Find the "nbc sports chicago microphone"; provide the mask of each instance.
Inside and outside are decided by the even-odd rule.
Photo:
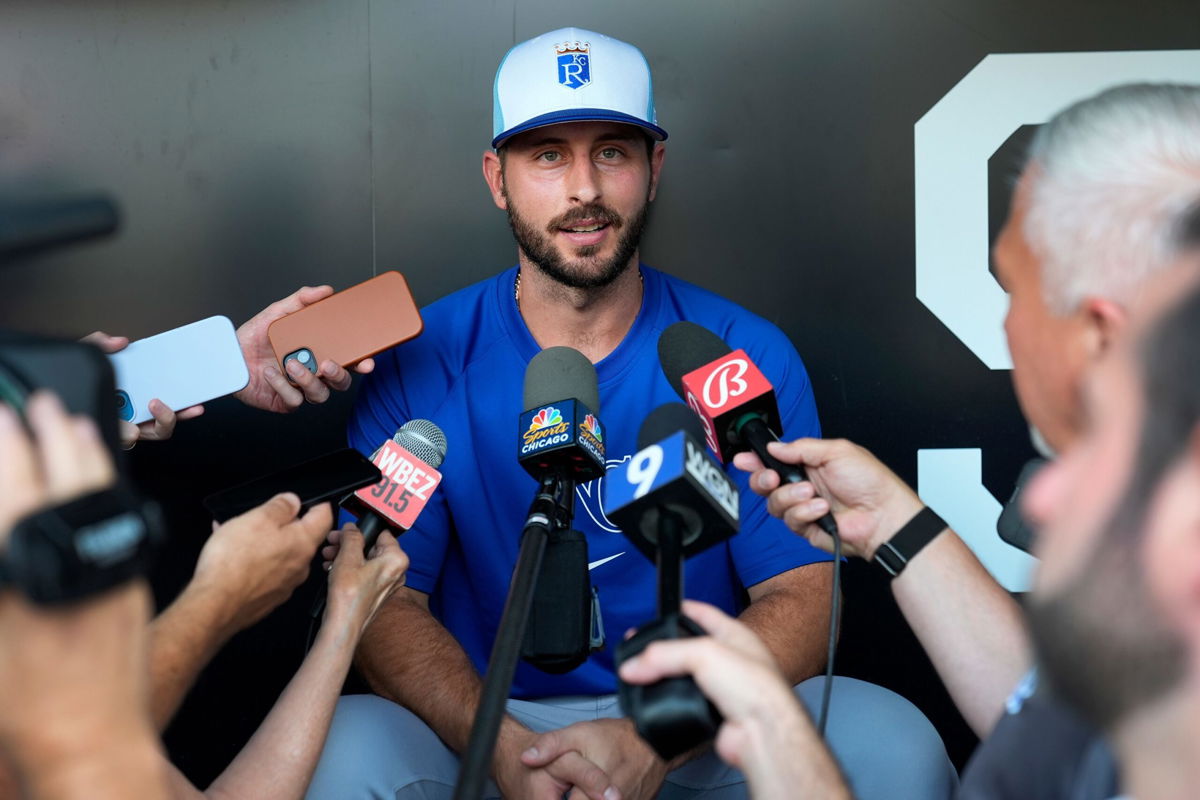
[[[547,474],[558,473],[567,483],[564,498],[568,506],[558,512],[565,518],[549,533],[522,646],[521,659],[544,671],[561,675],[585,662],[590,652],[603,646],[603,633],[598,626],[598,600],[589,582],[587,537],[572,528],[574,483],[604,476],[604,434],[598,415],[600,410],[596,370],[589,360],[573,348],[553,347],[541,351],[529,364],[525,375],[523,405],[526,410],[519,418],[518,461],[541,484]]]
[[[398,535],[410,529],[440,483],[443,476],[438,472],[447,451],[447,439],[439,426],[428,420],[411,420],[398,428],[394,436],[375,451],[371,460],[380,470],[382,477],[379,483],[358,490],[343,502],[343,507],[359,516],[358,526],[364,537],[364,552],[369,552],[384,529],[390,529]]]
[[[708,446],[726,463],[738,452],[753,450],[767,468],[774,469],[785,483],[797,483],[807,479],[803,468],[781,462],[768,453],[767,444],[778,439],[782,424],[772,385],[742,349],[734,351],[718,336],[698,324],[682,321],[671,325],[661,334],[658,344],[660,363],[668,382],[702,421]],[[833,537],[837,535],[836,523],[830,513],[817,520],[818,525]]]
[[[550,347],[539,352],[529,363],[525,372],[523,406],[518,428],[518,461],[539,484],[521,531],[518,555],[506,600],[493,643],[483,687],[467,744],[460,761],[453,800],[478,800],[483,794],[517,663],[522,654],[532,663],[549,654],[549,665],[558,671],[581,653],[586,658],[589,640],[583,602],[556,601],[559,591],[570,591],[577,600],[587,597],[586,539],[570,535],[576,482],[602,477],[605,471],[603,428],[598,421],[599,399],[596,369],[584,355],[570,347]],[[565,537],[577,543],[559,551],[552,542]],[[567,576],[565,580],[542,581],[546,575]],[[578,615],[565,612],[578,608]],[[544,652],[545,644],[555,652]]]

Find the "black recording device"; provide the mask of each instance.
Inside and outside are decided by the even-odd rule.
[[[453,800],[477,800],[482,796],[517,662],[521,656],[536,666],[563,671],[584,660],[595,641],[589,616],[582,608],[591,594],[586,577],[586,544],[559,549],[557,557],[552,542],[571,542],[576,482],[604,476],[604,432],[596,416],[599,409],[598,383],[594,365],[581,353],[565,346],[544,349],[528,363],[524,384],[524,412],[519,419],[518,460],[538,484],[522,528],[517,561],[490,657],[478,708],[461,760]],[[582,574],[584,580],[541,584],[549,568],[570,575]],[[562,610],[569,607],[574,611],[564,617]],[[547,554],[558,563],[546,562]],[[555,597],[560,590],[571,594]]]
[[[142,500],[129,488],[119,485],[26,516],[15,524],[0,563],[0,585],[14,588],[39,604],[54,605],[79,601],[146,573],[164,533],[158,506]],[[118,439],[114,378],[108,359],[92,345],[12,332],[0,332],[0,401],[10,405],[24,419],[28,397],[37,389],[55,392],[70,413],[93,418],[114,458]]]
[[[102,194],[34,200],[7,200],[0,202],[0,266],[8,258],[29,255],[66,244],[109,236],[119,228],[119,212],[114,201]]]
[[[738,489],[704,449],[704,432],[697,417],[682,403],[669,403],[654,410],[642,424],[638,437],[639,452],[607,480],[606,505],[609,517],[620,526],[632,543],[657,565],[657,619],[639,629],[634,636],[617,646],[617,665],[641,653],[651,642],[705,635],[697,625],[681,613],[684,559],[735,535],[738,529]],[[689,675],[663,679],[649,685],[619,684],[619,699],[623,712],[633,720],[640,735],[666,761],[714,738],[723,718]]]
[[[568,503],[573,501],[575,483],[602,477],[605,471],[603,432],[598,418],[599,398],[594,366],[580,353],[570,348],[549,348],[537,354],[526,373],[523,402],[525,410],[519,420],[519,462],[535,479],[562,481]],[[587,541],[583,534],[570,528],[569,524],[554,526],[548,537],[521,652],[522,660],[546,672],[559,675],[580,666],[592,651],[603,648],[604,636],[599,620],[599,601],[589,581]],[[567,515],[573,517],[573,505]]]
[[[324,502],[337,503],[356,490],[380,482],[381,471],[359,451],[346,447],[212,494],[204,498],[203,504],[217,522],[221,523],[261,505],[275,495],[285,492],[295,493],[301,500],[301,513],[314,506]]]

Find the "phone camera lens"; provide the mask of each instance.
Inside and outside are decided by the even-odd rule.
[[[134,414],[134,408],[131,400],[127,393],[119,390],[116,394],[116,405],[120,418],[126,421],[132,421]]]

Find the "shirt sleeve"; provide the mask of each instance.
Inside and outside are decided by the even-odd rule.
[[[749,489],[748,474],[732,467],[730,473],[740,490],[740,532],[728,543],[735,568],[744,587],[749,587],[799,566],[833,560],[831,555],[809,544],[807,540],[792,531],[781,521],[769,515],[765,500]],[[813,391],[803,364],[795,349],[781,332],[776,331],[770,346],[751,353],[752,357],[774,387],[783,425],[781,438],[788,440],[804,437],[819,437],[821,433]]]
[[[350,446],[369,456],[382,444],[392,438],[397,428],[416,416],[433,416],[430,412],[418,407],[422,401],[410,399],[401,380],[397,349],[376,357],[376,369],[364,378],[347,429],[347,438]],[[411,529],[401,535],[399,542],[410,561],[405,583],[408,587],[427,594],[432,593],[442,570],[450,534],[449,517],[443,486],[434,493]],[[343,510],[339,522],[354,521],[354,517]],[[406,363],[406,372],[415,372],[418,365]]]

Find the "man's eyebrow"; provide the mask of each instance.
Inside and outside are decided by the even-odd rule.
[[[596,142],[620,142],[631,143],[638,141],[638,135],[634,133],[628,133],[617,131],[613,131],[596,136]],[[562,145],[568,143],[564,138],[552,136],[545,136],[527,141],[522,147],[527,150],[552,145]]]
[[[565,144],[567,140],[557,137],[548,137],[550,136],[530,140],[523,146],[528,149],[536,148],[548,145],[558,145]]]

